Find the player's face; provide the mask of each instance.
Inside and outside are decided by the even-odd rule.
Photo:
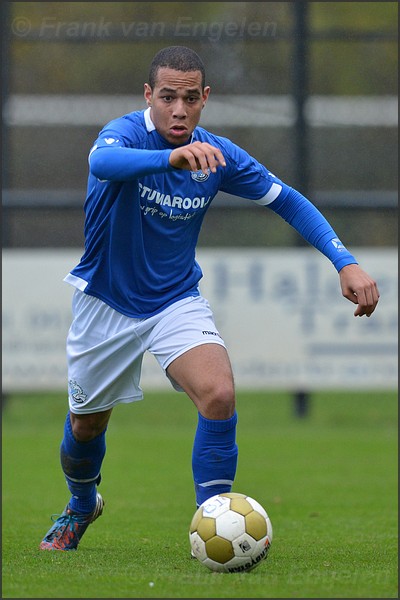
[[[163,67],[158,69],[156,82],[153,89],[146,83],[144,89],[144,95],[148,105],[151,106],[151,118],[158,132],[169,142],[178,146],[188,142],[193,131],[199,122],[202,110],[207,100],[210,91],[209,87],[202,88],[202,77],[200,71],[184,72]]]

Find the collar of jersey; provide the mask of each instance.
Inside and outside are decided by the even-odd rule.
[[[158,137],[163,146],[167,148],[176,148],[176,146],[168,141],[159,134],[152,120],[150,114],[150,107],[144,111],[144,117],[146,128],[149,133],[154,132]],[[190,139],[187,143],[188,144],[192,143],[194,138],[194,132],[193,132]]]

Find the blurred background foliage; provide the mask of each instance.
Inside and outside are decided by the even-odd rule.
[[[32,28],[42,33],[42,40],[29,42],[23,37],[15,42],[11,88],[14,93],[141,93],[151,59],[162,45],[177,44],[190,45],[203,56],[207,66],[208,83],[219,93],[285,94],[291,86],[290,60],[292,52],[290,35],[293,28],[293,2],[119,2],[12,2],[12,20],[22,18],[29,20]],[[310,94],[397,94],[398,47],[393,41],[374,43],[370,40],[354,43],[354,34],[366,32],[391,33],[397,28],[398,2],[309,2],[309,26],[312,33],[327,34],[342,31],[345,37],[331,41],[322,36],[312,42]],[[229,22],[240,24],[257,23],[270,29],[267,36],[254,35],[252,39],[238,36],[228,37],[222,49],[217,26]],[[112,32],[136,31],[143,39],[131,44],[126,39],[106,42]],[[98,40],[94,34],[90,42],[79,42],[78,33],[83,32],[83,23],[90,33],[90,23],[97,25]],[[177,35],[163,43],[154,24],[169,25]],[[199,41],[188,35],[204,23],[208,24],[207,34]],[[47,33],[58,34],[58,43],[46,42]],[[106,36],[100,40],[101,32]]]
[[[8,89],[11,101],[25,95],[32,97],[90,95],[141,98],[152,57],[161,47],[178,44],[190,46],[202,56],[206,66],[207,82],[212,88],[209,105],[216,99],[223,100],[227,109],[235,97],[286,99],[293,93],[295,70],[295,2],[62,2],[10,2],[9,69]],[[398,140],[397,125],[382,126],[371,121],[366,127],[358,124],[310,127],[307,141],[310,177],[307,195],[322,210],[345,243],[355,245],[393,246],[397,244],[397,207],[383,203],[383,195],[397,191]],[[44,197],[49,190],[74,192],[80,201],[69,208],[56,204],[52,207],[7,206],[6,246],[79,246],[83,244],[83,206],[87,175],[87,154],[102,124],[76,124],[72,114],[69,124],[12,123],[7,130],[8,163],[7,188],[15,190],[36,191]],[[308,93],[312,97],[389,98],[398,97],[398,2],[309,2]],[[248,245],[253,246],[301,244],[296,233],[272,213],[254,206],[233,208],[219,205],[217,199],[206,217],[199,243],[210,246]],[[217,134],[226,136],[245,148],[288,184],[296,186],[296,155],[293,127],[276,124],[246,126],[238,111],[237,123],[217,123],[210,129]],[[357,208],[353,193],[373,195],[369,207]],[[320,204],[322,193],[341,195],[339,204]],[[229,34],[235,26],[238,34]]]

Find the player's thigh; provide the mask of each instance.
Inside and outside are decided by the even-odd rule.
[[[137,331],[142,319],[132,319],[121,314],[100,300],[77,290],[74,295],[73,306],[74,318],[68,333],[66,346],[68,373],[68,392],[70,411],[76,415],[97,414],[93,419],[83,418],[81,422],[86,424],[85,429],[97,429],[103,425],[106,412],[118,404],[136,401],[143,398],[140,381],[143,352],[143,343]]]
[[[167,369],[168,375],[187,393],[203,416],[212,419],[224,419],[229,418],[234,414],[235,406],[234,383],[231,365],[228,354],[224,346],[216,343],[205,343],[197,346],[185,352],[171,362]]]

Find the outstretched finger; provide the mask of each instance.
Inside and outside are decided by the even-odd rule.
[[[185,159],[189,165],[190,169],[190,170],[195,172],[201,169],[202,169],[201,163],[199,160],[198,156],[194,153],[192,149],[187,149],[185,155]]]
[[[205,159],[207,166],[202,163],[202,170],[206,173],[209,168],[214,174],[219,166],[226,167],[226,162],[223,154],[221,150],[205,142],[198,145],[194,145],[197,151],[201,151]],[[205,166],[205,171],[204,170]]]
[[[193,148],[193,152],[195,156],[198,167],[204,174],[207,174],[209,170],[215,172],[215,168],[212,163],[210,155],[203,150],[205,149],[198,147]]]

